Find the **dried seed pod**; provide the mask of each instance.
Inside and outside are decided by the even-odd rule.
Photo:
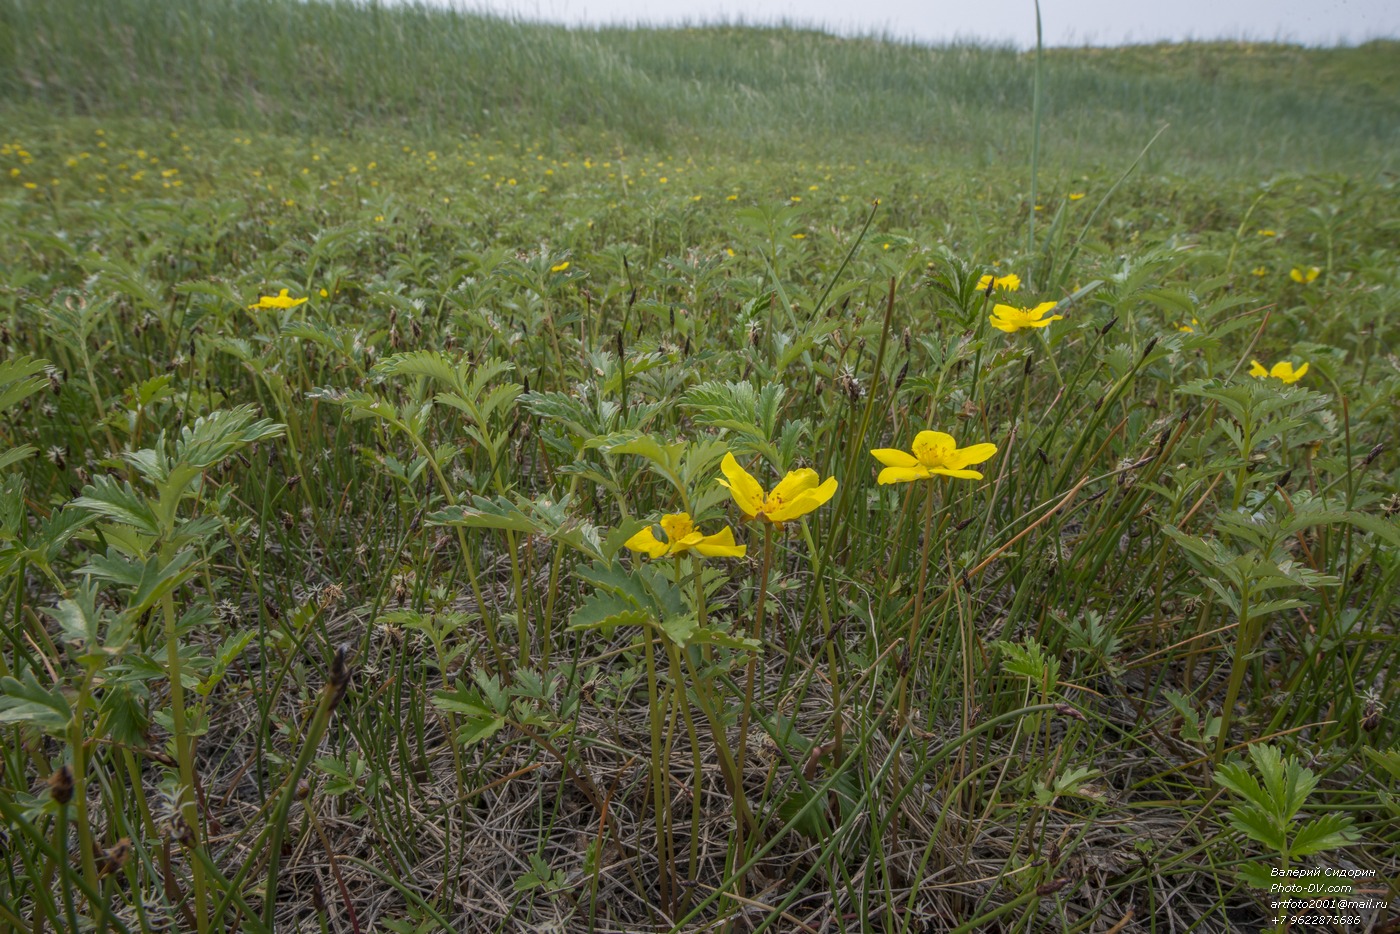
[[[64,764],[49,776],[48,782],[50,797],[58,804],[65,805],[72,799],[74,790],[74,780],[72,772],[68,765]]]
[[[131,842],[129,838],[123,837],[116,842],[112,847],[108,848],[102,852],[102,857],[98,864],[99,876],[104,877],[119,872],[129,859],[131,852]]]
[[[353,670],[347,664],[346,660],[349,649],[348,645],[342,644],[336,650],[331,663],[327,688],[331,692],[330,709],[334,710],[343,699],[347,691]]]
[[[1380,726],[1382,707],[1378,700],[1371,698],[1366,703],[1360,725],[1364,732],[1373,732]]]
[[[194,846],[196,838],[194,830],[185,819],[182,813],[177,812],[170,818],[168,829],[170,836],[176,843],[188,848]]]
[[[1087,722],[1087,718],[1081,711],[1069,704],[1055,704],[1055,711],[1063,716],[1067,716],[1082,722]]]

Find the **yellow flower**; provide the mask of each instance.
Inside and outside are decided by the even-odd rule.
[[[953,437],[943,432],[927,430],[918,433],[914,440],[911,453],[897,449],[875,449],[870,452],[884,467],[878,477],[878,482],[883,485],[931,478],[936,475],[975,480],[983,479],[983,474],[966,467],[984,462],[996,454],[998,448],[990,443],[982,443],[959,449]]]
[[[562,272],[568,269],[570,265],[570,261],[564,261],[564,262],[551,266],[550,272],[555,273]]]
[[[801,240],[806,238],[806,233],[792,233],[792,239]]]
[[[1069,194],[1069,201],[1077,201],[1082,199],[1086,196],[1084,192],[1074,192]]]
[[[1195,327],[1199,325],[1198,319],[1193,316],[1189,325],[1183,324],[1178,327],[1178,331],[1186,333],[1195,333]]]
[[[1294,282],[1306,284],[1314,281],[1321,275],[1321,268],[1313,266],[1304,270],[1297,267],[1292,268],[1289,275]]]
[[[653,559],[680,554],[692,550],[705,557],[744,557],[747,546],[736,545],[732,530],[726,526],[720,532],[706,536],[696,529],[690,515],[683,512],[661,516],[660,525],[668,540],[664,542],[655,536],[651,526],[646,527],[627,540],[624,544],[630,550],[648,555]]]
[[[319,293],[320,297],[325,298],[329,298],[329,291],[325,288],[320,288]]]
[[[1056,301],[1042,303],[1031,309],[1024,309],[998,303],[994,306],[993,313],[989,319],[994,327],[1008,334],[1024,328],[1043,328],[1053,321],[1064,319],[1060,314],[1044,317],[1046,313],[1056,307]]]
[[[251,309],[286,309],[295,307],[306,302],[307,298],[292,299],[289,295],[288,289],[283,288],[277,296],[261,296],[258,302],[247,307]]]
[[[1259,266],[1252,269],[1252,274],[1258,277],[1263,277],[1267,275],[1267,268],[1264,266]]]
[[[1013,274],[994,278],[991,274],[983,275],[979,280],[977,285],[978,291],[985,291],[988,287],[1008,291],[1018,291],[1020,284],[1019,275]]]
[[[1287,384],[1291,384],[1297,381],[1305,375],[1309,368],[1309,364],[1305,362],[1296,371],[1290,361],[1282,361],[1275,364],[1268,370],[1258,360],[1251,360],[1250,375],[1259,378],[1271,377],[1276,378]]]
[[[1257,232],[1259,236],[1266,237],[1273,237],[1277,236],[1276,231],[1272,229],[1259,229]]]
[[[731,453],[726,453],[720,466],[726,479],[718,482],[728,489],[746,520],[759,518],[776,525],[796,519],[813,511],[829,501],[838,488],[838,481],[833,476],[819,483],[817,473],[807,467],[789,472],[770,493],[765,493],[758,480],[743,469]]]

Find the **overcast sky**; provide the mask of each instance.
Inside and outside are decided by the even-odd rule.
[[[664,25],[717,21],[769,23],[784,19],[845,34],[881,33],[933,43],[969,39],[1034,46],[1034,0],[708,0],[702,3],[691,0],[426,0],[432,4],[490,11],[524,19],[583,25],[624,23]],[[1380,37],[1400,38],[1400,0],[1054,0],[1042,0],[1042,15],[1047,45],[1112,44],[1166,40],[1238,38],[1320,44],[1353,44]]]

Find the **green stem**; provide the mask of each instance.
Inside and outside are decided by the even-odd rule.
[[[772,524],[764,523],[764,545],[759,586],[757,594],[757,605],[750,637],[761,644],[763,639],[763,630],[766,602],[766,594],[771,567],[772,545]],[[737,759],[740,776],[742,776],[746,757],[747,740],[754,694],[757,658],[760,648],[752,650],[746,668],[745,700],[741,713]]]
[[[899,717],[897,722],[902,725],[906,722],[908,713],[908,695],[907,686],[910,672],[917,669],[922,647],[921,624],[924,606],[924,597],[927,580],[932,537],[932,525],[934,498],[934,489],[930,486],[927,491],[923,520],[923,540],[921,551],[919,580],[914,596],[915,603],[907,637],[905,652],[908,662],[900,676],[898,687],[898,701]],[[897,764],[891,773],[898,779],[899,771]]]
[[[1253,635],[1251,631],[1252,625],[1249,615],[1250,590],[1246,586],[1240,593],[1240,610],[1230,675],[1225,702],[1221,712],[1221,719],[1213,761],[1215,765],[1219,764],[1229,743],[1228,736],[1235,708],[1242,686],[1249,656],[1252,650]]]
[[[497,635],[495,620],[491,617],[479,586],[474,564],[467,544],[463,526],[457,525],[456,530],[459,547],[479,614],[487,631],[487,635],[497,662],[498,671],[504,675],[506,667]],[[411,437],[426,459],[449,506],[457,506],[456,500],[436,458],[422,440],[415,435]]]
[[[172,595],[168,592],[161,598],[162,614],[164,619],[167,655],[167,666],[171,689],[171,704],[177,765],[180,778],[180,814],[193,837],[192,846],[201,846],[202,827],[196,802],[193,754],[193,739],[188,732],[185,715],[184,690],[177,634],[177,619]],[[208,896],[204,868],[197,860],[192,865],[194,892],[194,911],[198,934],[206,934],[208,927]],[[163,552],[162,559],[168,562],[172,556]],[[162,552],[170,550],[168,545]]]
[[[71,879],[72,871],[66,860],[57,866],[62,892],[64,908],[71,931],[76,932],[81,930],[78,923]],[[66,803],[58,806],[55,827],[55,849],[66,856],[68,849],[68,808]],[[75,779],[75,793],[78,784]],[[89,885],[93,880],[89,879]]]
[[[274,931],[278,879],[282,840],[291,806],[296,797],[299,782],[313,758],[334,711],[348,687],[349,673],[345,666],[344,649],[337,651],[328,680],[322,689],[319,703],[307,732],[303,739],[301,750],[287,779],[277,808],[270,821],[271,831],[268,849],[269,868],[264,895],[264,926]]]
[[[654,638],[648,632],[644,637],[652,753],[650,757],[650,764],[659,876],[660,901],[667,911],[671,911],[670,886],[672,868],[665,832],[667,806],[669,801],[668,790],[665,786],[665,777],[669,772],[662,760],[665,756],[662,739],[663,715],[659,695],[654,652]],[[658,632],[657,637],[665,639],[664,633]]]
[[[675,687],[682,712],[692,753],[693,776],[691,818],[691,840],[686,878],[688,882],[694,882],[698,876],[700,832],[703,794],[703,762],[693,715],[690,707],[689,694],[685,689],[685,681],[679,647],[668,641],[667,646],[670,675]],[[690,896],[688,890],[682,892],[676,913],[685,912]]]

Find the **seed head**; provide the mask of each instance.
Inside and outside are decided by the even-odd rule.
[[[48,781],[50,797],[58,804],[65,805],[72,799],[74,790],[74,780],[72,772],[68,765],[64,764],[50,775]]]

